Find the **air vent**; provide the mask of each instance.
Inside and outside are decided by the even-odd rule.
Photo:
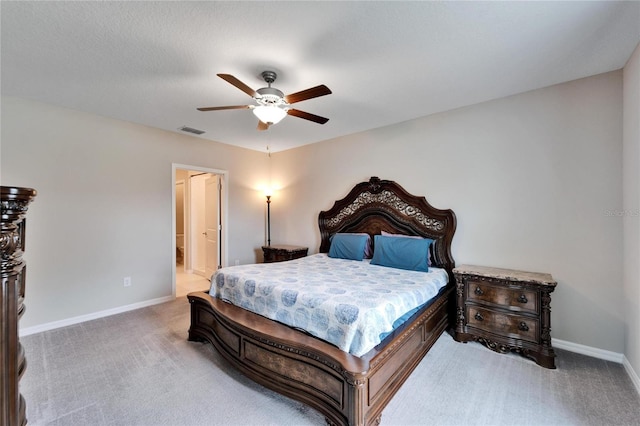
[[[205,133],[205,131],[185,126],[182,127],[178,129],[185,132],[187,132],[192,133],[197,135],[201,135]]]

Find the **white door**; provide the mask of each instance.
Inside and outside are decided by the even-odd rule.
[[[191,207],[190,211],[191,223],[190,221],[191,231],[191,270],[197,274],[206,277],[206,231],[205,208],[205,190],[206,180],[211,176],[207,174],[198,174],[190,177],[190,203]]]
[[[205,220],[205,273],[206,277],[210,278],[214,272],[219,268],[219,238],[220,226],[219,203],[219,177],[216,175],[212,175],[205,180],[205,202],[204,212]]]

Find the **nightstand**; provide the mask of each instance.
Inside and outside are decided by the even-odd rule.
[[[262,246],[264,257],[264,262],[267,263],[284,261],[296,259],[306,256],[308,252],[308,248],[306,247],[291,245],[272,245],[268,246]]]
[[[550,296],[557,284],[550,274],[520,271],[479,266],[463,265],[453,270],[456,281],[456,323],[454,339],[460,342],[474,340],[499,353],[514,351],[534,360],[537,364],[550,369],[555,369],[555,352],[551,346],[550,325]]]

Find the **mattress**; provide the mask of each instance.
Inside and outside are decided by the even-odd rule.
[[[428,272],[409,271],[370,264],[368,260],[359,261],[331,258],[321,253],[286,262],[242,265],[222,268],[212,276],[210,294],[223,300],[270,319],[304,331],[356,356],[365,354],[381,342],[382,338],[398,325],[396,321],[407,313],[429,302],[448,282],[448,275],[445,269],[430,267]]]

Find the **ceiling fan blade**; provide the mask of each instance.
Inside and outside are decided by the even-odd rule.
[[[302,111],[294,109],[288,109],[286,114],[291,115],[300,118],[308,120],[313,121],[320,124],[324,124],[329,121],[329,119],[316,115]]]
[[[302,101],[322,96],[327,95],[332,93],[330,89],[324,85],[320,85],[315,87],[298,92],[284,96],[285,101],[291,104]]]
[[[270,129],[269,128],[269,124],[267,123],[265,123],[259,120],[257,128],[258,131],[262,131]]]
[[[216,75],[228,82],[249,95],[249,96],[254,97],[257,95],[256,91],[248,86],[244,83],[239,80],[235,77],[229,74],[218,74]]]
[[[209,107],[205,107],[197,108],[197,110],[202,111],[212,111],[221,110],[242,109],[248,109],[251,107],[248,105],[238,105],[236,106],[229,106]]]

